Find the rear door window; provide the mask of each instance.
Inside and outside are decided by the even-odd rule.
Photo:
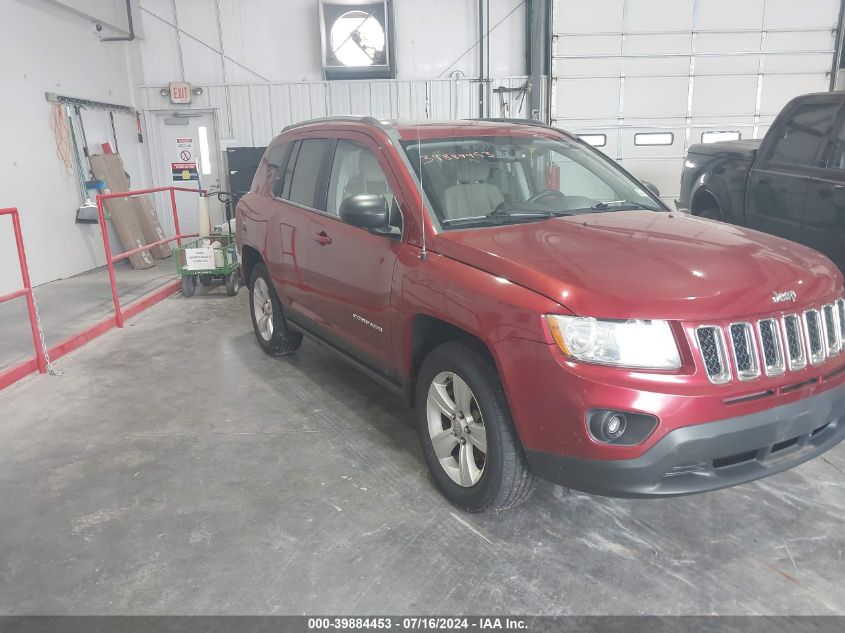
[[[817,167],[820,153],[828,134],[832,128],[840,108],[840,103],[806,103],[797,107],[792,115],[780,132],[772,148],[768,162],[811,167]]]
[[[291,144],[289,143],[282,143],[271,148],[268,153],[267,160],[267,181],[273,196],[278,197],[282,197],[282,190],[284,183],[284,173]]]
[[[290,184],[288,199],[292,202],[310,208],[319,208],[316,201],[322,164],[328,142],[326,139],[306,139],[301,142]]]

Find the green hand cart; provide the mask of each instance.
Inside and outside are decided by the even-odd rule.
[[[233,235],[213,235],[186,242],[177,248],[175,257],[177,272],[181,277],[183,295],[188,298],[194,295],[198,283],[205,287],[211,286],[215,280],[223,280],[228,296],[236,296],[240,287],[240,265]]]

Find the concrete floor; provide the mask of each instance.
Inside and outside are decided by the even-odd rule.
[[[102,267],[72,277],[44,284],[35,288],[34,292],[48,347],[57,344],[112,314],[114,310],[107,268]],[[0,371],[32,358],[34,354],[32,338],[24,297],[0,304]],[[158,260],[156,266],[145,270],[134,270],[127,261],[117,262],[116,269],[119,297],[123,306],[177,278],[174,261],[170,259]]]
[[[231,300],[220,289],[205,296],[171,298],[60,362],[63,377],[35,376],[0,393],[0,611],[7,614],[507,613],[526,614],[845,614],[845,445],[793,471],[734,489],[674,500],[628,501],[597,498],[544,484],[527,504],[501,515],[469,516],[452,509],[430,484],[408,411],[400,400],[309,342],[293,359],[273,359],[262,354],[253,341],[245,292]]]

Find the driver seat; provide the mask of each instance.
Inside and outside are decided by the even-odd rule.
[[[490,174],[490,165],[484,161],[462,160],[456,163],[458,184],[446,188],[443,192],[443,198],[444,214],[447,219],[455,219],[489,214],[505,201],[503,195],[499,188],[486,182]]]

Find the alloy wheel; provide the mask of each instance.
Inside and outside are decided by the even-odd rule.
[[[439,373],[430,384],[427,399],[427,412],[428,430],[435,454],[442,468],[453,481],[463,487],[471,487],[478,483],[483,474],[487,459],[487,436],[482,415],[476,397],[465,381],[453,372],[445,371]]]

